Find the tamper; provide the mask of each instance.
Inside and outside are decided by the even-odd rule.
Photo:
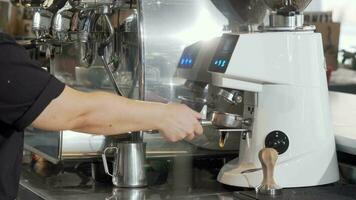
[[[275,183],[274,176],[274,170],[276,162],[278,157],[278,153],[275,149],[271,148],[263,148],[259,153],[259,159],[262,165],[263,175],[263,180],[260,186],[257,187],[256,192],[259,194],[267,195],[272,196],[280,195],[282,193],[282,189]]]

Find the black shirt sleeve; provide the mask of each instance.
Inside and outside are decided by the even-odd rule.
[[[22,130],[32,123],[47,106],[50,102],[61,94],[65,86],[65,85],[47,72],[38,66],[38,64],[31,60],[25,49],[8,39],[4,42],[0,43],[0,121],[19,130]]]

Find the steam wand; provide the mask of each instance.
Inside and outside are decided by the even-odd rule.
[[[116,92],[119,96],[123,96],[123,92],[120,90],[119,86],[115,80],[113,72],[111,71],[109,66],[105,58],[105,49],[110,43],[114,35],[114,30],[108,17],[105,13],[103,16],[104,16],[105,20],[108,25],[110,33],[109,37],[102,43],[99,45],[98,50],[98,54],[100,57],[103,63],[105,69],[114,88]]]

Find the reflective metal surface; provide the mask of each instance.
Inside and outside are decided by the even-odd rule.
[[[272,187],[268,187],[267,185],[263,185],[263,186],[258,187],[257,192],[258,190],[258,194],[265,195],[273,198],[274,197],[275,197],[282,194],[283,190],[281,188],[277,187],[278,188]]]
[[[5,27],[7,26],[10,20],[11,7],[13,5],[9,3],[11,2],[5,1],[0,1],[0,31],[4,32]],[[13,3],[12,0],[11,3]],[[15,4],[17,3],[15,2],[14,2]]]
[[[46,1],[44,0],[20,0],[21,5],[27,7],[39,7]]]
[[[52,27],[53,35],[54,39],[56,39],[62,42],[66,41],[68,38],[68,31],[70,30],[72,15],[73,17],[73,12],[70,11],[71,8],[72,10],[72,6],[68,3],[66,3],[64,7],[59,10],[58,11],[54,16],[53,18]]]
[[[288,27],[292,28],[299,27],[303,27],[304,23],[304,16],[302,15],[288,16],[278,15],[272,14],[270,17],[270,26],[275,27]]]
[[[128,4],[120,5],[118,10],[113,9],[109,16],[113,26],[114,34],[109,45],[105,49],[105,58],[123,96],[150,101],[187,103],[198,112],[202,111],[208,114],[215,110],[233,113],[243,112],[242,106],[232,105],[216,95],[218,89],[206,85],[211,77],[206,72],[198,81],[189,79],[183,74],[177,73],[177,66],[184,50],[193,44],[205,42],[213,38],[218,38],[225,32],[236,31],[249,24],[259,24],[265,13],[265,6],[259,0],[245,1],[237,1],[221,0],[217,1],[205,0],[140,0],[128,10]],[[103,10],[95,10],[95,6],[102,7],[111,2],[114,7],[118,6],[120,1],[102,1],[99,6],[97,1],[81,1],[77,0],[66,4],[64,8],[58,11],[53,21],[56,45],[51,51],[50,70],[57,78],[70,86],[83,91],[93,91],[97,90],[114,92],[114,88],[104,69],[102,61],[97,53],[98,47],[107,40],[110,27],[101,16]],[[223,149],[219,147],[220,132],[212,127],[204,127],[204,135],[190,141],[191,145],[185,143],[173,144],[165,142],[158,134],[145,134],[144,139],[153,152],[158,156],[175,156],[174,152],[184,152],[184,154],[195,155],[191,149],[198,147],[216,150],[238,150],[239,134],[233,134],[229,136]],[[53,160],[98,157],[110,138],[94,138],[95,145],[91,146],[90,138],[80,134],[66,132],[57,136],[57,143],[45,144],[48,148],[56,150]],[[35,136],[31,135],[32,139],[25,142],[30,149],[36,149]],[[84,10],[77,13],[67,9],[73,6]],[[120,140],[127,140],[131,138],[141,138],[124,134]],[[71,20],[70,30],[66,33],[70,16]],[[234,5],[233,10],[223,10],[229,6]],[[70,147],[78,145],[77,150]],[[66,140],[66,135],[73,139]],[[209,105],[215,108],[205,108]],[[73,141],[86,141],[80,143]],[[47,155],[52,153],[42,152]],[[121,6],[127,7],[121,10]],[[185,101],[178,97],[184,97]],[[85,4],[89,5],[84,9]]]
[[[38,130],[26,130],[25,139],[25,149],[37,154],[40,156],[53,163],[65,162],[70,161],[81,162],[99,159],[106,146],[111,146],[119,141],[123,141],[128,140],[128,136],[124,135],[117,136],[114,140],[100,135],[92,135],[70,131],[56,132],[49,132]],[[214,151],[197,148],[186,142],[181,142],[173,144],[165,141],[157,134],[144,138],[147,143],[146,152],[146,156],[148,159],[155,158],[169,158],[185,156],[188,157],[210,157],[216,155],[231,155],[237,153],[234,151]],[[195,143],[205,146],[218,146],[219,134],[212,134],[210,135],[206,135],[195,139]],[[228,140],[227,142],[229,146],[236,145],[233,141]]]
[[[264,0],[267,5],[273,12],[270,13],[269,22],[269,26],[262,27],[264,31],[314,31],[316,26],[312,25],[304,26],[304,17],[303,13],[304,9],[308,6],[311,0]]]
[[[145,158],[146,152],[146,143],[123,142],[119,142],[116,146],[112,147],[108,147],[103,151],[102,157],[106,174],[111,175],[113,184],[118,187],[124,187],[128,188],[133,187],[142,187],[147,186],[147,182],[146,173],[144,169],[144,165],[146,157]],[[107,162],[106,156],[106,152],[114,148],[114,156],[112,173],[110,173]]]
[[[123,1],[121,0],[69,0],[70,4],[75,8],[84,10],[85,9],[97,9],[102,6],[109,6],[115,4],[123,4]],[[118,3],[115,3],[116,2]]]
[[[213,112],[212,117],[212,124],[217,127],[220,128],[241,128],[242,126],[242,121],[243,121],[242,117],[236,114],[227,113],[221,112]]]
[[[130,200],[145,200],[146,198],[146,189],[139,188],[137,189],[122,189],[114,188],[112,194],[112,196],[104,198],[106,199],[104,200],[123,200],[121,199]]]
[[[21,173],[20,188],[18,199],[21,200],[42,198],[40,199],[93,200],[102,200],[106,199],[115,200],[164,200],[171,199],[182,200],[180,199],[191,200],[203,199],[212,200],[232,200],[232,192],[227,190],[219,183],[215,179],[216,168],[219,168],[221,164],[221,159],[213,156],[204,160],[201,158],[194,160],[190,157],[179,157],[168,160],[164,159],[159,159],[151,160],[147,163],[146,168],[148,175],[149,186],[145,188],[117,188],[112,185],[110,180],[93,181],[90,172],[90,164],[80,164],[82,171],[74,170],[67,165],[60,173],[52,173],[44,177],[36,173],[28,166],[24,166]],[[101,177],[100,173],[101,169],[97,168],[96,178]],[[45,170],[52,171],[50,168]]]
[[[142,64],[145,69],[145,85],[146,94],[145,99],[148,100],[152,99],[152,93],[160,96],[164,98],[168,101],[172,101],[176,99],[175,90],[176,87],[184,84],[185,80],[175,76],[176,69],[184,48],[196,42],[219,36],[224,32],[224,26],[228,25],[228,21],[217,9],[212,2],[205,0],[198,0],[194,1],[186,0],[173,0],[167,1],[150,0],[146,1],[142,1],[142,7],[140,11],[142,15],[142,32],[144,40],[144,50],[143,55],[145,59]]]
[[[264,0],[264,1],[269,8],[275,11],[284,12],[288,12],[295,11],[302,12],[309,4],[312,0]]]
[[[243,103],[242,102],[243,99],[239,91],[235,91],[229,92],[223,89],[220,89],[219,93],[218,91],[218,95],[222,97],[229,102],[233,104]]]
[[[266,14],[267,8],[263,1],[264,0],[211,0],[214,4],[225,16],[229,20],[230,24],[230,29],[235,31],[240,29],[244,30],[244,27],[254,26],[262,24],[264,18]]]
[[[59,161],[60,155],[61,134],[58,132],[52,132],[44,131],[36,129],[30,127],[25,130],[25,139],[24,148],[29,150],[29,151],[41,154],[41,152],[47,155],[45,156],[48,157],[51,162],[56,163]]]
[[[142,82],[144,83],[143,92],[145,100],[168,102],[178,102],[187,103],[190,107],[195,109],[199,112],[203,110],[205,100],[209,93],[214,93],[214,91],[206,87],[210,76],[206,71],[198,76],[190,75],[177,68],[184,50],[190,47],[195,47],[204,46],[205,41],[208,48],[211,39],[221,36],[225,32],[230,30],[225,28],[231,26],[230,20],[218,9],[217,5],[223,2],[228,3],[228,1],[221,1],[217,2],[208,0],[171,0],[167,1],[150,0],[146,1],[140,1],[140,8],[139,13],[142,17],[140,28],[143,40],[142,49]],[[220,135],[217,131],[210,127],[204,127],[204,136],[191,141],[194,145],[205,148],[220,150],[218,143]],[[227,142],[224,149],[237,149],[238,137],[232,136],[231,143]],[[145,135],[145,139],[151,137],[151,135]]]
[[[45,37],[49,34],[49,30],[51,26],[51,22],[53,14],[50,12],[39,8],[35,8],[37,9],[34,9],[34,14],[32,22],[32,30],[35,34],[37,39],[44,37]]]

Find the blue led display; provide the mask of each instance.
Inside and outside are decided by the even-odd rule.
[[[223,59],[219,59],[214,61],[214,65],[220,68],[224,68],[226,65],[227,61]]]
[[[227,60],[223,60],[222,65],[220,66],[225,67],[226,61]]]
[[[220,40],[219,44],[212,61],[210,64],[209,69],[212,72],[225,73],[227,69],[228,66],[229,68],[229,63],[238,41],[239,37],[238,35],[224,34],[220,39]]]
[[[186,47],[181,55],[180,59],[178,63],[178,68],[189,69],[191,69],[194,65],[196,61],[197,57],[203,43],[202,42],[198,42]]]
[[[185,56],[181,58],[180,62],[180,66],[185,68],[190,67],[191,67],[191,66],[193,63],[193,59],[190,57]]]

